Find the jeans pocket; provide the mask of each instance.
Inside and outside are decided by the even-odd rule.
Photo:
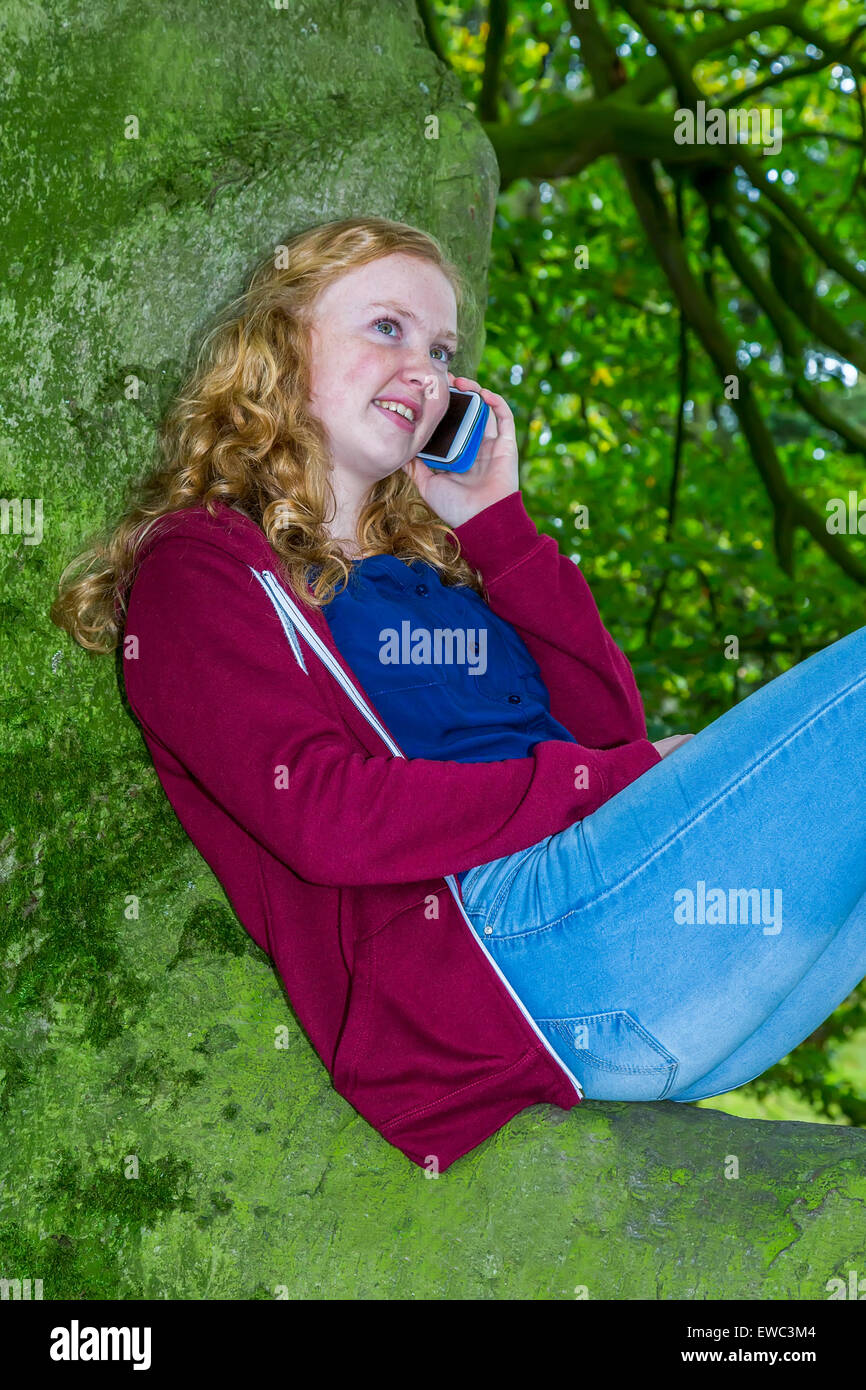
[[[526,849],[471,868],[462,882],[461,887],[465,910],[476,927],[489,928],[498,927],[501,913],[514,877],[524,861],[537,847],[532,845]],[[499,935],[503,934],[500,926]]]
[[[663,1099],[671,1089],[678,1067],[677,1059],[628,1011],[618,1010],[569,1017],[539,1018],[535,1021],[555,1050],[575,1073],[587,1098],[602,1100],[651,1101]]]

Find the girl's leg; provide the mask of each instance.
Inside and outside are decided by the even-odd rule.
[[[745,1084],[775,1064],[814,1031],[852,991],[866,974],[866,896],[865,892],[825,949],[796,986],[746,1040],[709,1073],[683,1088],[670,1091],[667,1099],[685,1102],[713,1097]]]
[[[525,851],[470,871],[462,884],[467,913],[488,950],[590,1097],[602,1099],[695,1099],[746,1082],[791,1050],[837,1007],[866,972],[866,927],[861,899],[866,891],[866,801],[862,760],[866,737],[866,626],[779,676],[720,717],[590,816]]]

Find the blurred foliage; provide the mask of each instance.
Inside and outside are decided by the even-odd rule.
[[[631,659],[644,698],[650,738],[703,727],[764,682],[866,622],[863,534],[839,537],[855,564],[846,572],[801,525],[794,530],[791,566],[783,566],[774,539],[774,506],[753,446],[648,237],[616,152],[594,158],[578,173],[506,179],[497,206],[489,284],[486,349],[476,376],[507,398],[516,418],[523,493],[536,522],[582,565],[605,620]],[[829,501],[859,491],[862,533],[866,533],[866,385],[854,366],[827,343],[827,333],[866,352],[865,295],[817,255],[806,234],[779,222],[765,195],[733,160],[727,173],[729,214],[749,258],[766,278],[771,247],[794,249],[801,279],[833,324],[809,314],[800,355],[783,352],[776,324],[711,240],[701,164],[648,163],[691,272],[709,296],[767,429],[784,480],[826,525]],[[853,275],[866,272],[863,254],[866,196],[864,128],[864,10],[845,0],[785,7],[802,32],[762,25],[686,67],[707,104],[770,105],[781,113],[784,138],[778,155],[752,155],[808,220],[808,229],[847,250]],[[421,6],[432,40],[455,70],[497,149],[509,149],[514,130],[598,96],[586,52],[595,32],[569,3],[508,4]],[[866,1027],[866,989],[862,986],[812,1037],[742,1092],[757,1098],[783,1089],[808,1101],[815,1116],[866,1125],[866,1106],[849,1079],[833,1069],[833,1049]],[[768,10],[762,0],[725,8],[593,2],[592,13],[618,63],[616,100],[624,101],[660,56],[633,15],[663,25],[676,55],[686,54],[698,35]],[[853,431],[848,439],[804,408],[797,393],[805,384]],[[671,113],[681,105],[673,71],[663,72],[647,111]],[[849,39],[850,66],[829,56]],[[739,659],[724,655],[729,636],[738,638]]]

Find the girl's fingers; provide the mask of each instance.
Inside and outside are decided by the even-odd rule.
[[[470,378],[462,377],[453,377],[453,384],[459,389],[465,390],[468,389],[480,391],[482,389],[478,383]]]
[[[458,389],[470,389],[483,393],[484,390],[477,381],[464,377],[455,377],[454,384],[458,386]]]
[[[507,403],[502,396],[486,388],[481,387],[479,383],[475,380],[463,377],[454,378],[454,384],[458,386],[458,389],[470,389],[478,392],[491,403],[495,402],[507,407]]]
[[[488,397],[491,401],[504,402],[504,398],[486,388],[481,387],[477,381],[464,377],[457,377],[453,379],[453,384],[459,389],[463,390],[467,389],[476,391],[484,397]]]
[[[496,438],[504,434],[515,435],[515,428],[513,415],[507,401],[500,395],[480,386],[478,382],[472,379],[464,377],[455,377],[452,383],[458,390],[476,390],[491,408],[491,412],[496,422]],[[488,421],[484,436],[489,436],[491,432],[490,426],[492,422]]]

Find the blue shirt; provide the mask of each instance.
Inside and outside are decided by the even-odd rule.
[[[376,555],[353,562],[349,581],[323,609],[337,648],[406,757],[475,762],[526,757],[536,742],[546,740],[578,741],[550,712],[550,699],[536,662],[513,627],[495,614],[477,593],[466,585],[444,585],[436,569],[420,559],[409,564],[393,555]]]

